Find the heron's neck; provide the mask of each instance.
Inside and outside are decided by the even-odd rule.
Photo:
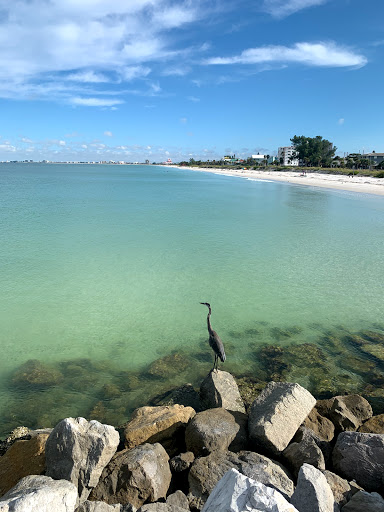
[[[212,332],[212,329],[210,321],[211,311],[210,307],[209,310],[209,312],[207,316],[207,321],[208,331],[211,332]]]

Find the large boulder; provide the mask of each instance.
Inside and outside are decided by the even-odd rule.
[[[136,508],[130,505],[122,505],[120,504],[110,505],[104,502],[94,501],[90,501],[86,500],[77,508],[75,512],[136,512]]]
[[[331,441],[334,436],[335,428],[332,422],[327,418],[321,415],[315,407],[314,407],[303,423],[304,426],[312,430],[315,434],[321,438],[326,441]]]
[[[77,490],[74,484],[65,480],[54,480],[49,477],[40,475],[26,476],[21,480],[9,491],[0,499],[0,512],[69,512],[74,512],[77,498]]]
[[[360,491],[355,494],[347,504],[342,508],[342,512],[384,512],[384,500],[379,494],[374,492],[370,493],[364,491]]]
[[[119,441],[119,433],[111,426],[102,424],[94,420],[89,422],[83,418],[67,418],[61,421],[53,430],[46,443],[46,474],[52,478],[68,480],[75,484],[78,489],[80,503],[86,500],[90,493],[92,488],[95,487],[104,468],[109,462],[116,451]]]
[[[292,442],[282,453],[282,454],[288,465],[295,475],[296,477],[300,470],[301,466],[305,463],[309,464],[321,470],[325,470],[325,463],[324,456],[321,450],[311,437],[308,436],[303,438],[300,442]]]
[[[13,443],[2,457],[0,457],[0,496],[2,496],[9,490],[16,485],[19,480],[28,475],[41,475],[45,470],[45,446],[49,433],[36,431],[31,431],[29,434],[30,439],[17,440]]]
[[[323,473],[333,493],[334,498],[335,502],[338,506],[340,508],[345,505],[352,495],[351,487],[348,481],[344,479],[332,472],[325,470]]]
[[[182,491],[178,490],[177,491],[171,494],[167,497],[166,503],[169,505],[176,506],[183,509],[189,510],[189,502],[186,496]]]
[[[109,504],[131,504],[138,508],[142,506],[146,501],[154,502],[166,496],[171,480],[171,474],[168,462],[169,458],[163,446],[158,443],[152,444],[146,443],[129,450],[127,449],[117,453],[103,470],[99,482],[90,495],[91,500],[103,501]]]
[[[244,403],[240,395],[239,389],[233,376],[227,372],[218,370],[209,373],[200,386],[200,395],[202,406],[206,409],[216,408],[216,407],[225,409],[231,411],[236,411],[246,413]]]
[[[296,488],[291,499],[291,503],[301,512],[334,512],[335,504],[333,493],[323,473],[309,464],[303,464],[300,470]]]
[[[52,366],[44,364],[38,360],[29,360],[17,368],[13,375],[12,380],[13,384],[20,387],[33,388],[42,388],[57,385],[62,381],[63,377],[60,371]]]
[[[369,419],[361,425],[358,429],[359,432],[368,433],[384,434],[384,414],[379,414],[381,415],[374,416]]]
[[[294,488],[289,472],[280,464],[254,452],[242,451],[237,454],[229,452],[213,452],[209,456],[196,459],[191,468],[188,476],[189,486],[189,500],[200,510],[210,494],[213,490],[215,486],[228,470],[234,468],[246,476],[260,482],[269,487],[276,489],[288,498],[292,495]]]
[[[202,512],[252,512],[263,511],[286,512],[298,512],[296,508],[291,504],[277,491],[241,474],[236,469],[230,469],[222,478],[215,487],[204,506]]]
[[[133,414],[130,421],[125,425],[124,432],[124,441],[126,448],[132,448],[143,443],[147,442],[152,444],[158,442],[162,444],[169,454],[173,455],[181,451],[184,445],[184,436],[186,426],[191,418],[196,414],[193,408],[180,405],[174,405],[172,406],[144,407],[136,409]]]
[[[163,503],[154,503],[152,504],[148,504],[144,505],[140,508],[138,512],[186,512],[187,509],[181,508],[177,506],[171,504]]]
[[[384,472],[384,435],[355,432],[344,432],[338,435],[336,444],[333,451],[333,463],[336,471],[349,480],[354,480],[365,489],[369,491],[378,491],[382,485],[382,476]]]
[[[256,449],[259,447],[275,454],[282,452],[288,445],[300,425],[311,411],[316,402],[315,398],[305,389],[297,384],[278,382],[270,382],[258,397],[254,401],[250,409],[248,426],[250,438]]]
[[[232,451],[237,451],[246,448],[247,442],[247,432],[246,427],[248,418],[246,414],[237,412],[231,412],[221,408],[214,408],[196,414],[189,423],[186,429],[185,436],[186,446],[188,450],[193,452],[196,456],[205,455],[216,450],[226,451],[228,448]]]
[[[355,431],[368,419],[373,415],[372,407],[367,400],[359,395],[348,395],[344,396],[337,396],[332,399],[332,404],[329,413],[329,418],[333,423],[338,431]]]

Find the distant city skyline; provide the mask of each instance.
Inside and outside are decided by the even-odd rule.
[[[384,41],[384,4],[379,0],[368,0],[363,9],[359,0],[240,0],[235,3],[228,0],[137,0],[108,2],[104,0],[53,0],[48,4],[42,0],[13,2],[6,0],[1,8],[0,31],[0,160],[104,161],[177,161],[193,159],[212,160],[232,153],[241,158],[258,153],[276,155],[279,147],[288,146],[293,135],[322,136],[337,145],[337,154],[384,151],[382,86]]]

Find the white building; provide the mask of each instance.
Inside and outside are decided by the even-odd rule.
[[[278,150],[278,159],[280,162],[282,158],[282,165],[287,166],[298,166],[299,164],[299,159],[295,158],[292,158],[295,152],[294,148],[293,146],[290,146],[286,147],[279,147]]]
[[[261,162],[265,160],[267,156],[258,154],[256,155],[252,155],[252,159],[257,160],[255,161]]]

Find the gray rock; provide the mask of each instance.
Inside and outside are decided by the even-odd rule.
[[[316,402],[315,398],[305,389],[297,384],[278,382],[270,382],[252,404],[250,409],[248,426],[250,438],[257,450],[258,446],[277,454],[284,450],[288,445],[300,425],[311,411]]]
[[[374,492],[370,494],[370,493],[364,491],[360,491],[355,494],[347,504],[342,508],[342,512],[384,512],[384,500],[379,494]]]
[[[318,469],[325,470],[325,460],[322,452],[312,438],[306,437],[300,442],[293,442],[282,452],[283,458],[287,461],[288,465],[292,470],[295,476],[297,476],[303,463],[307,463]]]
[[[171,494],[167,497],[166,503],[169,505],[176,506],[182,509],[190,510],[189,509],[189,502],[187,498],[183,492],[179,490],[178,489],[175,493]]]
[[[186,429],[185,437],[187,450],[191,451],[197,456],[206,455],[211,452],[219,450],[224,452],[228,449],[235,451],[243,449],[247,446],[247,433],[246,429],[247,419],[247,415],[239,412],[230,412],[220,408],[214,408],[199,413],[191,419]]]
[[[83,418],[67,418],[61,421],[52,431],[46,443],[45,451],[46,455],[46,475],[56,479],[65,479],[75,484],[79,494],[79,504],[86,500],[92,489],[97,483],[104,467],[108,464],[116,450],[119,443],[119,433],[111,426],[102,424],[94,420],[89,422]]]
[[[293,483],[288,472],[282,465],[254,452],[244,451],[237,454],[229,452],[215,452],[206,457],[197,458],[191,468],[188,476],[189,486],[189,493],[188,498],[191,504],[200,510],[210,494],[213,490],[215,486],[228,470],[234,468],[246,476],[262,483],[277,490],[288,498],[292,495],[294,488]]]
[[[236,469],[230,469],[218,483],[212,492],[204,506],[202,512],[253,512],[262,511],[285,512],[298,512],[296,508],[287,501],[279,492],[272,488],[268,487],[241,474]]]
[[[354,480],[365,489],[369,491],[379,491],[382,485],[382,475],[384,471],[384,434],[372,434],[356,432],[344,432],[338,435],[336,444],[333,451],[333,462],[335,470],[342,476],[350,480]]]
[[[358,395],[348,395],[344,396],[338,396],[333,398],[332,404],[329,413],[329,417],[334,424],[337,430],[342,431],[352,431],[356,430],[368,419],[372,417],[373,413],[372,409],[368,401],[364,398]]]
[[[338,505],[339,509],[347,503],[350,498],[352,494],[350,485],[348,481],[333,473],[327,470],[326,469],[323,473],[333,493],[334,499],[336,504]]]
[[[186,452],[178,455],[172,458],[169,462],[170,468],[173,473],[179,473],[185,471],[190,467],[193,462],[195,458],[193,452]]]
[[[334,508],[335,503],[332,491],[323,473],[309,464],[304,464],[300,470],[296,488],[292,496],[291,503],[301,512],[334,512]]]
[[[131,449],[127,449],[117,453],[103,471],[98,484],[91,493],[90,499],[103,501],[109,504],[131,504],[138,508],[142,506],[146,501],[154,502],[166,496],[171,480],[171,474],[168,462],[169,458],[165,450],[159,443],[151,444],[146,443]]]
[[[147,504],[141,507],[138,512],[186,512],[186,509],[164,503],[154,503],[152,504]]]
[[[210,372],[203,381],[200,388],[200,396],[203,407],[207,409],[219,407],[227,410],[245,413],[245,407],[236,382],[233,376],[228,372],[217,370],[219,371]]]
[[[0,499],[0,512],[7,512],[74,512],[77,498],[77,490],[74,484],[65,480],[53,480],[51,477],[31,475],[26,477],[21,480],[9,491]]]
[[[107,503],[99,501],[89,501],[87,500],[77,508],[75,512],[136,512],[137,509],[131,505],[120,505],[122,504],[108,505]]]

